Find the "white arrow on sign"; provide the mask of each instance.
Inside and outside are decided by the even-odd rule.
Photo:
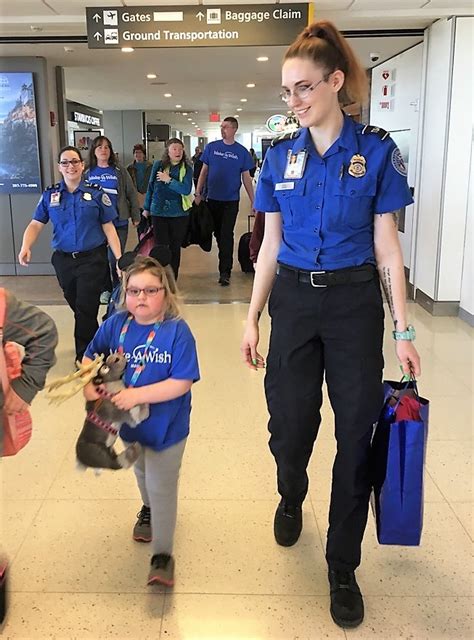
[[[97,13],[93,16],[93,20],[97,22],[96,23],[100,20],[101,20],[101,16]]]
[[[94,38],[97,40],[99,40],[104,36],[101,33],[97,32],[94,34]]]
[[[198,12],[196,15],[196,17],[200,20],[198,21],[202,21],[203,20],[205,16],[202,12]]]

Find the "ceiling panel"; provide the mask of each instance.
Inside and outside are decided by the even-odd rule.
[[[351,11],[378,10],[382,9],[387,10],[391,9],[393,10],[410,9],[412,10],[421,8],[426,2],[426,0],[355,0],[350,9]]]
[[[61,14],[66,15],[77,15],[86,13],[85,7],[98,7],[102,6],[106,7],[117,6],[122,6],[121,0],[47,0],[48,4]],[[145,0],[143,0],[142,5],[153,4]]]
[[[0,0],[0,15],[1,17],[30,16],[50,16],[55,15],[54,12],[39,0],[23,0],[20,2],[7,2],[7,0]]]

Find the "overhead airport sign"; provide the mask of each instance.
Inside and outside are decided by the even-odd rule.
[[[196,6],[156,7],[86,7],[88,44],[89,49],[119,49],[123,47],[146,48],[173,47],[205,47],[275,45],[288,45],[307,26],[310,15],[310,5],[306,3],[301,4],[255,5]]]

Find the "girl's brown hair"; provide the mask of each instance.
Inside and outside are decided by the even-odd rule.
[[[111,167],[116,167],[117,163],[115,153],[113,149],[112,144],[109,138],[105,136],[99,135],[92,142],[89,152],[88,169],[94,169],[97,165],[97,159],[95,153],[96,148],[100,146],[104,141],[108,144],[110,151],[110,156],[107,164]]]
[[[126,270],[123,274],[121,298],[119,304],[125,308],[125,291],[131,277],[140,273],[147,272],[159,279],[164,289],[166,309],[165,310],[165,319],[177,319],[181,317],[181,313],[179,305],[179,294],[173,272],[169,266],[163,267],[158,261],[153,258],[144,256],[137,256],[132,264]]]
[[[183,142],[178,138],[171,138],[166,142],[165,146],[165,150],[161,159],[163,169],[165,169],[171,165],[171,161],[169,155],[169,148],[171,144],[180,144],[183,149],[183,155],[179,165],[188,164],[185,148]]]
[[[344,86],[339,93],[339,99],[341,103],[352,102],[358,102],[363,103],[367,101],[368,93],[368,82],[365,70],[358,60],[348,42],[330,21],[317,21],[306,27],[293,43],[289,47],[285,53],[284,60],[299,58],[309,59],[316,65],[323,69],[325,82],[333,71],[339,70],[343,72],[345,76]]]

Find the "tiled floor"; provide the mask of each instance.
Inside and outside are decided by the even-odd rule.
[[[472,639],[472,616],[472,455],[473,433],[472,411],[474,331],[459,319],[433,318],[417,305],[409,304],[410,319],[416,325],[423,369],[420,385],[421,393],[433,400],[426,466],[425,530],[420,548],[381,547],[377,544],[371,517],[364,542],[364,556],[358,575],[366,603],[366,620],[359,629],[345,632],[334,625],[329,614],[324,550],[331,466],[334,454],[333,423],[327,401],[323,409],[323,424],[310,467],[310,490],[304,506],[304,530],[299,543],[291,548],[278,547],[272,537],[272,519],[277,500],[273,459],[268,450],[262,374],[247,370],[240,362],[239,346],[247,305],[237,304],[189,304],[184,312],[197,338],[203,380],[194,387],[192,430],[183,462],[175,554],[178,563],[174,591],[145,586],[150,549],[131,540],[131,531],[140,502],[132,471],[81,474],[75,470],[74,444],[83,420],[83,402],[78,396],[58,408],[51,408],[42,395],[34,402],[34,439],[19,456],[2,461],[4,545],[11,560],[11,610],[2,636],[38,640],[54,638],[124,638],[166,640],[318,640],[324,638],[404,640]],[[51,378],[68,373],[74,355],[71,346],[71,313],[65,305],[45,307],[55,318],[60,330],[58,361]],[[248,297],[250,282],[239,274],[225,293],[229,300]],[[204,303],[224,295],[203,267]],[[399,377],[391,340],[386,337],[386,377]],[[191,300],[194,285],[188,256],[184,259],[183,284]],[[264,317],[262,345],[268,340],[268,317]],[[215,255],[205,256],[210,271],[214,266]]]

